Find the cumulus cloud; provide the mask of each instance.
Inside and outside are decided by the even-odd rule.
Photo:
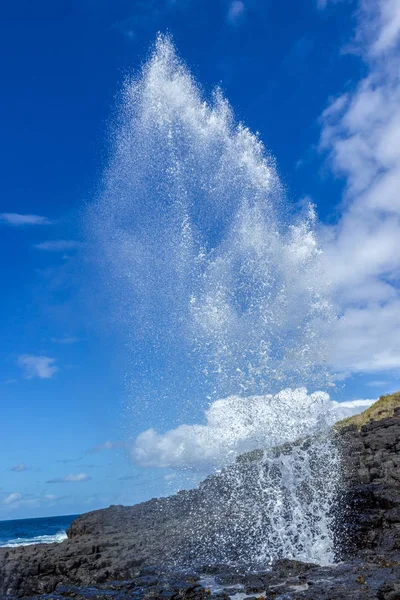
[[[33,355],[21,355],[18,359],[18,364],[23,369],[25,379],[31,379],[37,377],[43,379],[51,379],[55,373],[59,371],[58,367],[55,366],[56,359],[45,356]]]
[[[9,506],[15,505],[15,504],[20,502],[21,501],[23,497],[21,493],[20,493],[15,492],[10,494],[4,499],[3,504]]]
[[[74,240],[50,240],[41,243],[35,244],[34,247],[39,250],[53,252],[62,252],[70,250],[75,250],[81,247],[82,243]]]
[[[86,473],[79,473],[77,474],[70,474],[64,477],[54,478],[47,481],[46,483],[64,483],[81,482],[85,482],[91,479]]]
[[[400,367],[400,292],[399,288],[400,260],[399,244],[400,233],[400,77],[398,66],[400,55],[400,3],[396,0],[361,0],[359,4],[359,21],[356,33],[357,50],[367,67],[367,72],[354,89],[340,95],[329,104],[321,118],[321,149],[328,154],[330,164],[335,174],[345,178],[346,184],[343,201],[344,211],[336,224],[323,231],[326,269],[340,299],[342,318],[338,321],[337,343],[332,345],[332,364],[341,371],[360,372],[389,371]]]
[[[389,372],[400,368],[400,299],[396,299],[379,302],[369,301],[364,306],[356,305],[346,305],[343,316],[339,321],[337,327],[337,338],[333,348],[331,357],[336,368],[342,372]]]
[[[21,472],[29,470],[29,466],[28,468],[24,463],[20,463],[20,464],[13,466],[10,469],[10,471],[17,472]]]
[[[41,216],[29,214],[9,213],[0,213],[0,221],[8,225],[13,226],[36,225],[49,225],[53,223],[49,218]]]
[[[272,447],[314,432],[343,418],[360,412],[372,404],[375,400],[358,400],[342,403],[331,401],[327,393],[321,392],[309,394],[305,388],[295,390],[287,389],[276,395],[245,397],[233,396],[213,402],[205,413],[206,424],[182,425],[163,434],[151,429],[145,431],[138,436],[132,449],[132,458],[138,465],[146,467],[185,468],[206,472],[233,462],[237,455],[258,448]]]

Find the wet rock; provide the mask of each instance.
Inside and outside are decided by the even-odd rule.
[[[237,594],[242,594],[245,592],[244,588],[240,587],[231,587],[229,588],[225,588],[221,591],[225,594],[229,596],[233,596]]]
[[[382,551],[387,553],[400,548],[400,471],[399,467],[400,419],[399,410],[391,417],[366,423],[359,430],[345,429],[340,432],[340,443],[343,450],[343,471],[345,492],[342,499],[343,509],[338,516],[338,540],[345,549],[344,557],[348,557],[366,550],[373,550],[378,553]]]
[[[61,544],[0,549],[0,598],[40,598],[44,600],[57,600],[61,598],[133,600],[204,600],[208,597],[225,599],[234,594],[229,591],[231,587],[240,585],[248,596],[264,595],[268,598],[294,598],[326,600],[355,599],[396,600],[399,594],[400,570],[400,411],[391,416],[356,427],[345,427],[336,433],[336,442],[343,451],[343,486],[342,507],[336,522],[337,546],[343,548],[342,563],[334,567],[324,567],[283,559],[262,570],[246,561],[250,553],[239,531],[236,545],[231,543],[235,528],[229,528],[235,517],[227,500],[238,477],[247,494],[251,494],[252,484],[259,471],[262,453],[252,453],[219,474],[207,478],[197,489],[179,493],[169,498],[155,499],[133,507],[116,506],[83,515],[72,524],[68,532],[69,539]],[[214,595],[197,582],[203,574],[214,575],[216,583],[225,588]]]
[[[219,573],[215,578],[216,583],[223,585],[230,585],[239,584],[243,584],[246,576],[236,570],[235,571]]]
[[[382,586],[379,590],[377,596],[378,600],[400,600],[400,583],[398,584],[391,584]]]
[[[251,594],[260,593],[264,591],[266,586],[263,579],[256,574],[253,574],[246,577],[244,581],[244,585],[245,593],[249,595]]]

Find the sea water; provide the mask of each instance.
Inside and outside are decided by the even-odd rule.
[[[46,543],[58,543],[64,541],[67,537],[66,530],[70,525],[79,515],[69,515],[67,516],[59,516],[0,521],[0,547],[13,547],[37,544]]]

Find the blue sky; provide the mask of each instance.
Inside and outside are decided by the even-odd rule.
[[[4,7],[0,39],[3,57],[1,107],[3,118],[1,229],[0,381],[2,414],[0,466],[0,518],[76,513],[114,503],[132,503],[173,489],[184,480],[171,468],[147,468],[127,458],[127,440],[155,425],[153,409],[128,410],[124,350],[92,288],[81,258],[84,239],[82,212],[95,195],[110,153],[110,123],[124,76],[141,68],[159,31],[171,33],[180,54],[208,94],[218,84],[233,106],[236,116],[256,132],[276,158],[278,171],[292,203],[308,197],[316,204],[327,258],[346,317],[332,362],[347,381],[332,396],[337,400],[371,398],[397,389],[400,363],[398,281],[400,266],[396,244],[400,234],[398,190],[400,155],[400,84],[395,66],[399,56],[400,9],[394,0],[327,1],[295,0],[279,3],[268,0],[84,0],[60,3],[43,1],[36,3],[20,1]],[[203,407],[185,411],[160,405],[164,415],[161,430],[205,420]]]

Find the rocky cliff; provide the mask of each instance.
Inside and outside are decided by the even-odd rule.
[[[348,553],[359,553],[363,551],[391,552],[400,550],[400,393],[384,397],[362,414],[343,421],[336,426],[343,454],[343,497],[342,501],[343,511],[340,524],[344,546]]]
[[[331,600],[342,598],[378,598],[382,600],[400,599],[396,581],[400,581],[400,464],[400,395],[381,398],[368,415],[340,423],[334,430],[332,439],[342,452],[342,485],[339,509],[336,515],[336,536],[343,563],[338,567],[320,567],[291,562],[275,564],[275,570],[260,571],[260,565],[251,564],[252,546],[258,531],[261,536],[264,529],[256,529],[260,522],[268,524],[268,511],[246,513],[246,501],[251,505],[259,492],[255,483],[266,463],[263,451],[256,451],[240,457],[236,464],[217,475],[210,476],[195,490],[183,491],[169,498],[156,499],[131,507],[116,506],[82,515],[70,527],[68,540],[58,545],[42,545],[0,550],[0,598],[13,594],[18,597],[49,594],[48,598],[121,598],[161,597],[167,600],[178,593],[177,598],[208,597],[205,585],[193,592],[193,581],[205,573],[216,572],[224,584],[242,585],[245,594],[262,593],[269,598],[292,598],[314,598]],[[180,580],[180,593],[176,592],[176,569],[186,565],[193,571]],[[251,587],[249,567],[258,584]],[[228,570],[227,564],[235,565],[234,573]],[[287,446],[276,452],[291,452]],[[304,439],[299,445],[310,443]]]

